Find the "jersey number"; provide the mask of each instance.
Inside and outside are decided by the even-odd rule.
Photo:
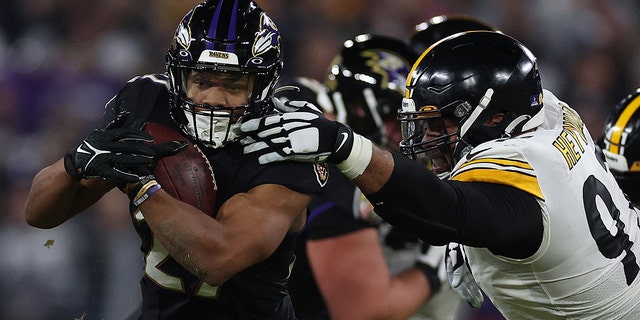
[[[620,218],[620,211],[615,205],[611,195],[604,184],[592,175],[587,178],[583,186],[584,205],[591,235],[595,240],[600,252],[607,258],[612,259],[620,256],[623,252],[627,254],[622,260],[627,283],[629,285],[634,281],[640,270],[636,256],[631,250],[633,243],[629,238],[629,235],[624,232],[625,225]],[[598,196],[606,206],[608,213],[615,222],[616,230],[613,236],[607,227],[596,205],[596,199]]]
[[[158,239],[154,237],[152,247],[146,257],[145,270],[146,275],[158,285],[166,289],[182,292],[185,292],[184,281],[180,278],[169,274],[160,269],[162,265],[170,256],[168,250],[162,245]],[[209,298],[217,298],[219,287],[217,286],[212,286],[200,280],[200,284],[195,295],[200,297]]]

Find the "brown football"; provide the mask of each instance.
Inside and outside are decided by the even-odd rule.
[[[150,134],[154,139],[153,143],[158,144],[172,140],[181,141],[187,141],[188,145],[176,154],[162,158],[157,163],[153,173],[164,190],[175,198],[192,205],[210,215],[215,216],[214,212],[215,208],[217,188],[213,171],[209,162],[199,148],[194,144],[188,141],[182,133],[157,123],[150,122],[145,125],[144,130]]]

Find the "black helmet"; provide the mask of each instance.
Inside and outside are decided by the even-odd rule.
[[[188,134],[209,147],[219,147],[236,138],[232,128],[242,116],[254,117],[262,115],[272,110],[271,96],[283,66],[280,44],[280,34],[276,25],[271,19],[255,2],[247,0],[209,0],[198,5],[188,12],[179,24],[170,47],[166,55],[166,64],[170,79],[170,87],[172,95],[172,114],[183,130]],[[188,74],[194,70],[241,74],[249,76],[253,82],[249,104],[229,107],[202,105],[197,105],[186,97],[186,82]],[[193,110],[197,106],[199,111]]]
[[[639,88],[619,102],[607,120],[604,128],[603,135],[599,142],[601,148],[606,158],[608,166],[623,190],[630,198],[633,203],[640,203],[640,88]]]
[[[436,16],[415,26],[415,31],[409,39],[409,43],[411,47],[417,55],[421,55],[426,49],[436,42],[444,38],[459,32],[478,30],[496,31],[495,28],[470,16],[462,14],[452,14],[450,15],[444,15]]]
[[[331,114],[335,114],[333,106],[328,95],[328,88],[317,80],[305,77],[293,77],[295,78],[288,79],[279,83],[274,95],[279,99],[285,101],[291,100],[296,101],[303,101],[310,102],[323,112]]]
[[[337,120],[349,125],[353,130],[369,138],[378,143],[383,144],[386,139],[382,120],[386,117],[396,118],[396,111],[401,103],[407,77],[411,66],[417,57],[410,49],[406,43],[398,39],[379,35],[361,34],[344,42],[340,54],[334,58],[330,66],[325,82],[335,110]]]
[[[483,142],[503,137],[508,137],[539,126],[543,122],[542,87],[535,56],[520,42],[500,32],[486,31],[470,31],[449,36],[428,49],[414,65],[407,82],[407,89],[398,118],[401,123],[403,138],[400,147],[402,153],[414,159],[425,156],[431,157],[431,151],[437,150],[450,156],[449,162],[458,160],[472,148]],[[444,131],[443,124],[446,118],[455,123],[455,132]],[[424,137],[427,130],[438,130],[442,136],[429,140]]]

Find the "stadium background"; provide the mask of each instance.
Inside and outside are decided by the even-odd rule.
[[[62,226],[51,230],[29,228],[24,221],[23,206],[32,177],[40,168],[53,162],[97,125],[104,104],[123,83],[135,75],[163,71],[165,51],[179,20],[197,1],[153,0],[3,0],[0,12],[0,221],[0,312],[0,319],[24,320],[93,319],[124,319],[140,300],[138,285],[142,262],[138,240],[128,216],[120,209],[126,206],[124,197],[116,192],[110,194],[95,207]],[[640,4],[635,0],[536,0],[532,1],[482,0],[471,1],[449,0],[257,0],[270,13],[282,32],[285,62],[284,77],[296,75],[322,79],[330,60],[346,38],[364,32],[408,38],[414,25],[436,15],[455,13],[471,14],[520,40],[537,55],[545,86],[580,112],[594,136],[599,136],[608,111],[624,96],[640,85]],[[459,317],[464,320],[499,319],[490,308],[478,311],[463,310]]]

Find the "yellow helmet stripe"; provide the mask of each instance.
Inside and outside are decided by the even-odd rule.
[[[493,183],[511,186],[524,191],[544,201],[544,197],[540,188],[536,177],[519,172],[513,171],[490,169],[474,169],[457,174],[451,179],[456,181],[471,182],[480,182]]]
[[[405,94],[405,98],[410,98],[410,89],[408,89],[411,85],[413,78],[414,72],[417,67],[425,56],[439,43],[443,41],[446,37],[444,38],[439,40],[426,49],[419,57],[413,65],[411,69],[407,78],[406,85]],[[460,32],[460,34],[465,33],[463,34],[474,32],[487,32],[483,30],[468,30],[470,31],[466,31]]]
[[[620,146],[622,142],[622,134],[630,119],[640,107],[640,95],[639,95],[633,99],[621,114],[615,123],[614,128],[618,128],[618,130],[613,130],[610,138],[609,151],[615,154],[620,154]]]
[[[416,61],[413,65],[408,75],[405,87],[406,87],[405,92],[405,98],[410,98],[410,91],[409,86],[411,85],[414,73],[415,70],[425,56],[430,52],[433,47],[433,45],[432,45],[423,52]]]

